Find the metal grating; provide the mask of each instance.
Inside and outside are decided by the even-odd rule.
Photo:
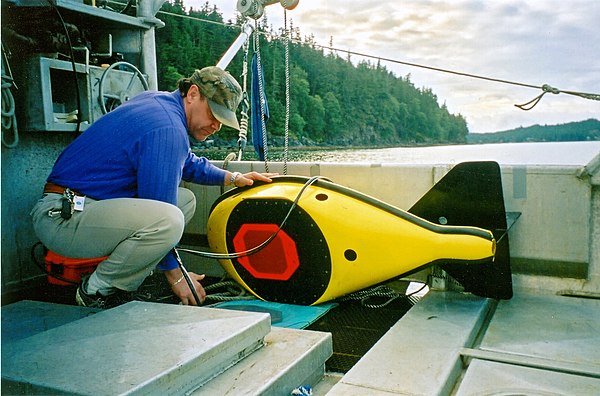
[[[381,308],[366,308],[360,301],[341,301],[338,306],[332,309],[320,319],[307,328],[309,330],[332,332],[333,348],[333,354],[326,363],[326,369],[331,372],[347,373],[371,347],[411,308],[412,304],[407,298],[400,298]],[[373,298],[368,302],[376,305],[378,298]],[[378,303],[384,303],[381,299]]]

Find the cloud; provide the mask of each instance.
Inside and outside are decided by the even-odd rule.
[[[333,36],[333,47],[409,62],[537,86],[548,84],[561,88],[600,93],[600,63],[597,59],[600,52],[600,34],[597,29],[597,19],[600,15],[600,3],[593,0],[578,0],[567,2],[556,0],[522,1],[428,0],[381,1],[370,2],[347,0],[304,1],[303,7],[295,18],[303,31],[312,31],[320,44],[323,37]],[[539,94],[538,90],[477,80],[407,67],[391,64],[386,66],[401,75],[410,74],[415,86],[430,86],[441,102],[446,102],[450,110],[461,114],[466,117],[472,130],[478,131],[509,128],[523,124],[543,123],[550,119],[564,122],[600,116],[600,103],[587,101],[574,97],[561,99],[545,97],[531,113],[519,110],[512,104],[526,102]]]
[[[362,0],[301,0],[296,9],[287,13],[304,37],[313,34],[318,44],[328,45],[333,37],[333,47],[371,55],[537,86],[548,84],[563,90],[600,93],[600,31],[597,27],[600,16],[600,1],[594,0],[404,0],[400,1],[382,0],[369,2]],[[462,77],[391,63],[383,64],[399,76],[411,75],[411,80],[417,87],[430,87],[442,103],[446,103],[450,111],[462,114],[468,120],[471,130],[476,132],[508,129],[514,126],[574,121],[599,117],[600,103],[571,96],[549,94],[530,112],[519,110],[512,104],[526,102],[539,94],[540,90]],[[281,7],[274,5],[267,7],[269,22],[283,27]]]

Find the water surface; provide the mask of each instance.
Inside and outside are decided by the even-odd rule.
[[[295,148],[288,151],[288,161],[328,162],[343,163],[389,163],[412,164],[454,164],[466,161],[495,161],[503,165],[586,165],[596,156],[600,154],[600,140],[589,142],[574,142],[512,143],[457,145],[417,147],[404,147],[377,149],[340,149],[304,150]],[[277,148],[268,153],[269,161],[282,161],[284,157],[283,152]],[[251,154],[246,154],[245,159],[254,160]]]

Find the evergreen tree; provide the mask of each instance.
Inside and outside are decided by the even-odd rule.
[[[289,131],[291,137],[307,144],[336,144],[388,145],[417,143],[464,142],[468,133],[466,120],[460,115],[450,114],[445,104],[440,106],[436,95],[429,88],[417,89],[410,80],[410,75],[397,77],[379,62],[362,61],[354,65],[350,56],[343,57],[331,51],[325,54],[315,41],[314,36],[308,35],[302,40],[302,33],[291,22],[290,35],[295,41],[289,43],[290,65],[290,108]],[[168,0],[161,8],[170,14],[158,14],[167,26],[156,31],[156,39],[159,89],[172,90],[180,77],[190,75],[194,69],[215,64],[239,35],[242,18],[238,15],[236,21],[225,24],[218,8],[207,1],[198,10],[190,9],[186,11],[182,0]],[[286,82],[284,58],[285,41],[282,37],[267,41],[261,33],[259,44],[265,79],[265,90],[269,103],[270,117],[267,126],[269,136],[282,136],[285,129]],[[242,83],[242,64],[245,55],[240,50],[227,69]],[[272,34],[266,16],[257,23],[259,32]],[[237,132],[224,127],[218,137],[226,139],[237,139]],[[255,47],[251,38],[249,60]],[[248,94],[252,79],[248,76]]]

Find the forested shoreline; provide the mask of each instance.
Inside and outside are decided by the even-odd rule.
[[[469,134],[467,137],[467,143],[492,143],[515,142],[548,142],[571,141],[593,141],[600,140],[600,120],[596,119],[589,119],[583,121],[554,125],[534,125],[526,127],[522,127],[510,130],[491,133],[485,133]]]
[[[594,119],[559,125],[536,125],[493,133],[469,134],[465,118],[461,115],[450,114],[445,104],[439,104],[437,96],[428,88],[417,88],[410,80],[410,75],[398,77],[381,65],[364,62],[354,63],[348,57],[323,49],[314,42],[314,38],[291,25],[289,49],[290,83],[289,146],[294,147],[382,147],[474,143],[544,141],[600,140],[599,121]],[[178,79],[190,75],[194,69],[216,64],[240,33],[241,20],[225,22],[218,8],[207,1],[199,10],[187,8],[182,0],[170,0],[163,4],[159,16],[166,26],[156,30],[156,40],[159,90],[174,90]],[[274,32],[267,18],[262,18],[258,24],[260,36],[259,46],[265,81],[265,92],[268,102],[270,118],[267,124],[269,146],[278,147],[284,146],[286,89],[285,66],[285,42],[282,31]],[[238,135],[236,130],[225,128],[214,137],[214,145],[218,147],[237,146]],[[239,51],[227,69],[241,82],[245,51]],[[250,39],[247,66],[251,68],[250,60],[255,49]],[[249,72],[246,90],[250,96],[251,76]],[[248,130],[248,144],[251,144],[251,131]]]
[[[468,132],[466,121],[461,115],[450,114],[444,104],[440,105],[435,94],[429,88],[417,88],[410,80],[410,75],[398,77],[381,65],[364,62],[354,65],[350,59],[316,46],[311,36],[303,37],[303,32],[291,27],[291,36],[294,40],[289,42],[289,90],[290,94],[289,137],[291,145],[316,146],[330,145],[335,146],[361,145],[368,146],[419,144],[465,143]],[[190,75],[194,69],[216,64],[240,32],[239,21],[235,27],[231,21],[225,22],[217,7],[206,2],[200,10],[186,9],[183,1],[167,1],[161,8],[160,18],[167,25],[156,31],[156,38],[159,90],[173,90],[179,78]],[[260,39],[259,46],[265,81],[265,92],[268,102],[270,117],[267,128],[271,145],[282,145],[285,130],[286,79],[285,74],[285,41],[282,32],[272,32],[268,20],[262,19],[259,23]],[[244,52],[240,51],[227,69],[242,83]],[[237,139],[237,131],[224,128],[219,134],[219,140],[230,141]],[[249,74],[247,89],[249,96],[252,79]],[[251,41],[249,49],[249,59],[255,49]],[[202,22],[198,19],[213,21],[217,23]]]

